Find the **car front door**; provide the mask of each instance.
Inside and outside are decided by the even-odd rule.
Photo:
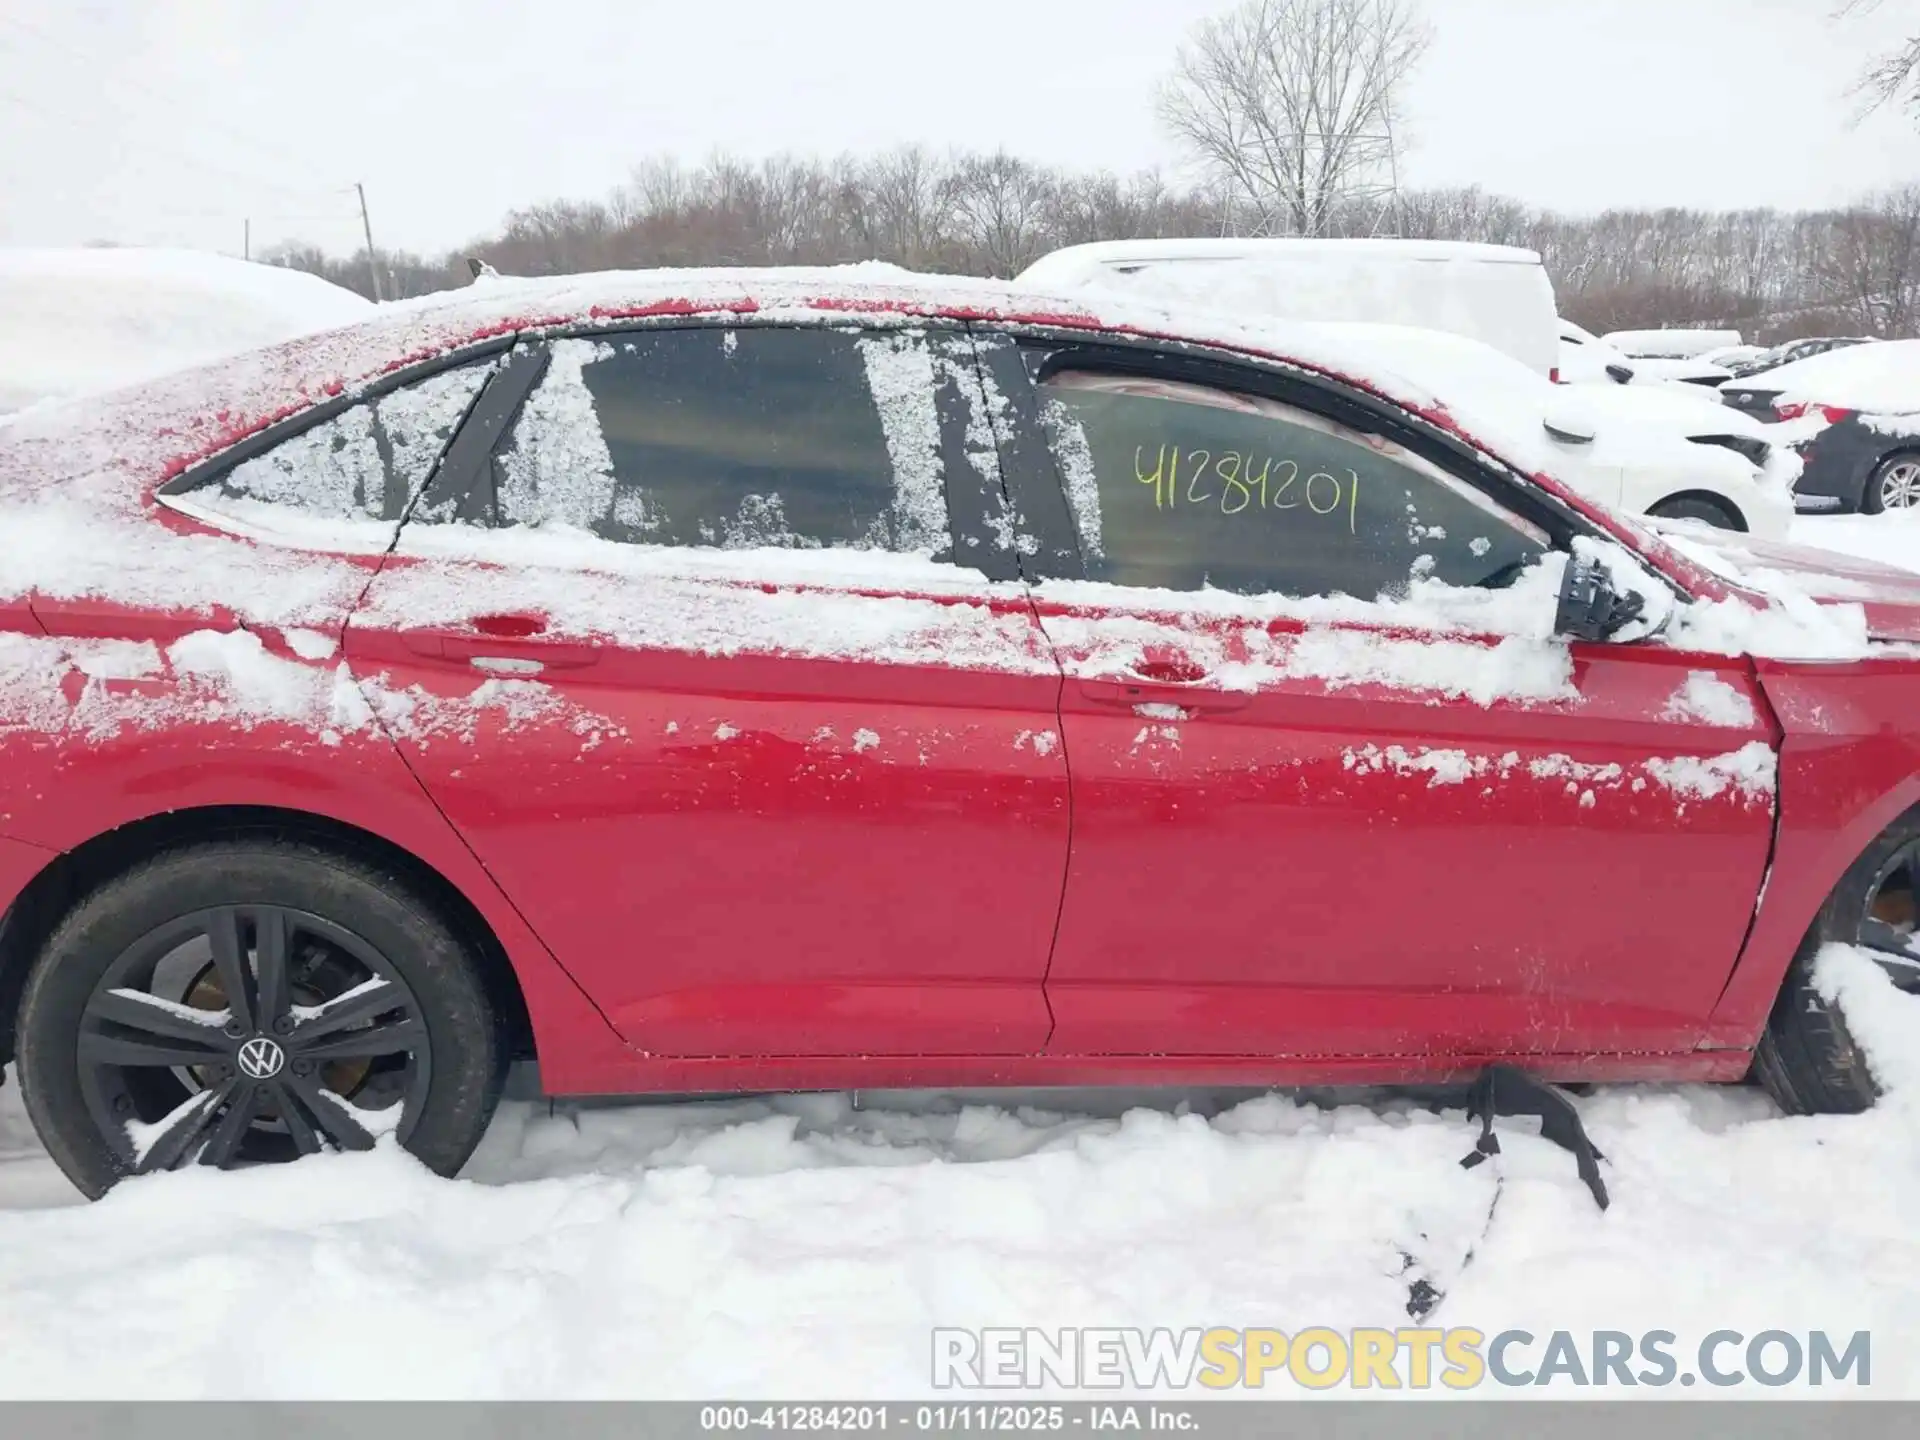
[[[1049,1024],[1041,986],[1063,885],[1068,825],[1065,761],[1057,738],[1059,673],[1021,585],[967,336],[960,332],[682,326],[558,340],[517,350],[481,398],[348,630],[347,654],[412,767],[538,933],[631,1045],[660,1056],[1003,1055],[1040,1050]]]
[[[989,374],[1008,395],[1002,434],[1016,501],[1035,516],[1065,513],[1073,533],[1031,547],[1056,578],[1037,588],[1040,619],[1063,664],[1062,728],[1071,765],[1074,825],[1067,893],[1047,984],[1055,1053],[1386,1057],[1669,1052],[1692,1047],[1738,953],[1770,852],[1774,732],[1747,662],[1647,645],[1565,643],[1551,633],[1560,560],[1549,534],[1445,466],[1316,388],[1139,350],[982,340]]]

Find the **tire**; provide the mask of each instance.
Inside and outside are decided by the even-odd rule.
[[[253,837],[185,846],[150,859],[92,891],[59,925],[36,960],[21,1002],[17,1065],[28,1112],[53,1158],[81,1191],[96,1199],[127,1174],[194,1163],[230,1165],[269,1162],[325,1149],[365,1149],[387,1132],[438,1174],[455,1174],[481,1139],[499,1098],[507,1058],[498,1021],[474,966],[445,920],[398,876],[306,843]]]
[[[1891,897],[1900,903],[1902,924],[1910,927],[1914,902],[1920,894],[1920,811],[1911,811],[1877,839],[1842,876],[1815,919],[1790,966],[1755,1054],[1753,1074],[1788,1114],[1857,1113],[1872,1107],[1880,1092],[1840,1013],[1825,1002],[1811,983],[1816,956],[1825,944],[1871,942],[1871,935],[1862,932]],[[1915,981],[1904,974],[1895,977],[1904,989]]]
[[[1660,518],[1698,521],[1718,528],[1742,532],[1747,528],[1728,506],[1712,499],[1699,496],[1681,496],[1667,499],[1649,508],[1647,514]]]
[[[1888,456],[1877,465],[1864,490],[1861,507],[1864,513],[1878,514],[1890,509],[1908,509],[1920,507],[1920,452],[1907,451]]]

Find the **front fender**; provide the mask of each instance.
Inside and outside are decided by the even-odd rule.
[[[1776,841],[1768,876],[1746,946],[1711,1017],[1702,1043],[1705,1048],[1748,1048],[1757,1042],[1791,960],[1825,900],[1845,872],[1881,832],[1920,801],[1920,666],[1909,659],[1877,659],[1833,665],[1757,660],[1760,682],[1782,725]]]

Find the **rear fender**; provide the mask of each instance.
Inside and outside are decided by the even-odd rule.
[[[183,705],[174,676],[162,674],[111,677],[68,670],[36,676],[39,685],[25,684],[18,668],[0,691],[0,850],[0,913],[10,909],[27,886],[59,856],[145,820],[239,807],[317,818],[364,832],[415,857],[466,898],[500,942],[526,1001],[544,1077],[564,1088],[573,1069],[596,1075],[623,1063],[627,1047],[532,931],[405,766],[384,730],[361,710],[341,726],[268,716],[218,700]],[[354,697],[361,691],[335,660],[304,664],[283,656],[255,680],[296,683],[303,669],[323,697],[337,681]],[[39,650],[72,644],[20,636]]]

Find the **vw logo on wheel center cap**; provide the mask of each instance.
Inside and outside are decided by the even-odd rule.
[[[279,1073],[285,1063],[285,1054],[281,1046],[273,1039],[263,1036],[255,1036],[240,1047],[237,1057],[239,1067],[245,1075],[254,1080],[266,1080]]]

